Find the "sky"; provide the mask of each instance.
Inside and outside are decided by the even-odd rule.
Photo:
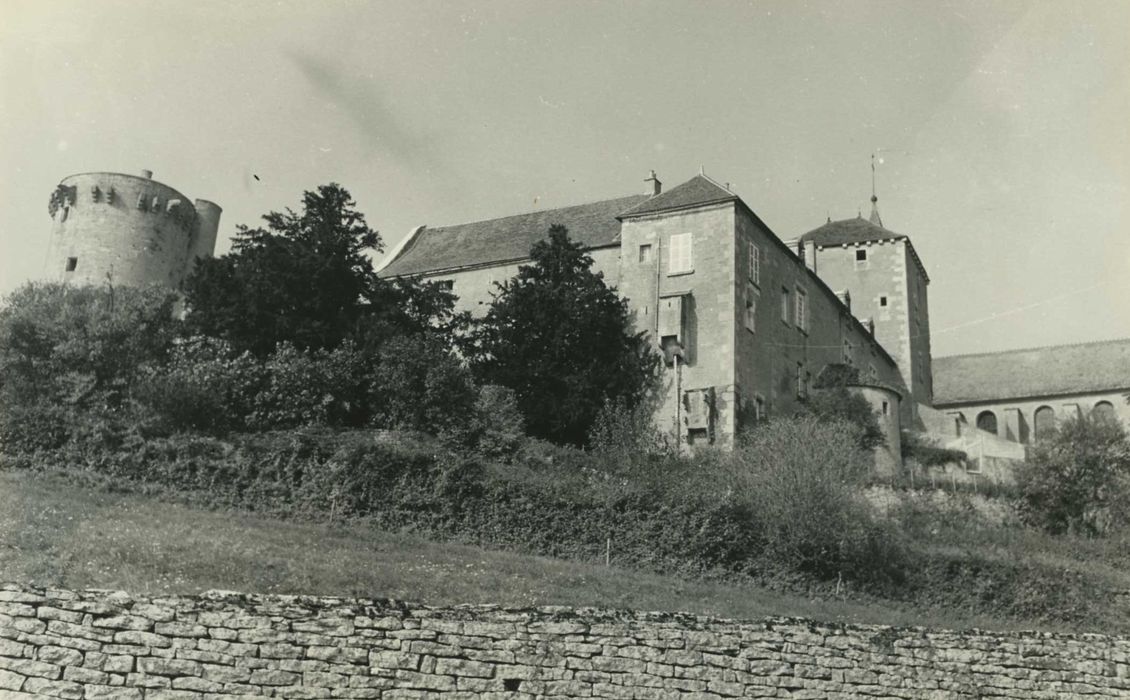
[[[175,2],[0,0],[0,192],[0,294],[42,274],[51,222],[46,207],[53,187],[66,175],[94,171],[137,173],[144,169],[189,197],[210,199],[224,208],[217,253],[225,252],[237,224],[257,225],[264,212],[298,206],[303,192],[332,181],[346,186],[389,250],[416,225],[447,225],[640,193],[651,168],[669,188],[700,172],[731,186],[783,240],[794,238],[826,221],[868,214],[873,153],[880,210],[886,227],[910,236],[930,276],[929,298],[934,356],[1130,337],[1130,32],[1130,2],[796,2],[344,2]]]

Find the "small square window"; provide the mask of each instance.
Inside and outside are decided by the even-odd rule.
[[[867,251],[864,249],[857,249],[855,252],[855,257],[856,261],[862,262],[867,260]]]
[[[888,305],[888,297],[884,295],[879,297],[879,306],[882,307],[887,307]]]
[[[651,261],[652,257],[652,244],[643,244],[639,246],[638,257],[638,263],[647,263]]]
[[[72,272],[76,270],[77,264],[77,257],[68,257],[66,262],[65,271],[68,272]]]

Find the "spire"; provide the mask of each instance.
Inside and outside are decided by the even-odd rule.
[[[875,156],[872,152],[871,159],[872,181],[872,186],[871,205],[872,203],[871,213],[869,219],[870,223],[880,226],[883,225],[878,211],[877,204],[878,199],[876,194],[875,179]]]

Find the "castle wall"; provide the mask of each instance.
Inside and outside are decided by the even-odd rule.
[[[52,194],[50,210],[53,222],[45,273],[46,278],[81,284],[102,284],[108,281],[121,285],[142,286],[156,284],[175,288],[179,286],[197,255],[212,255],[221,208],[203,200],[203,216],[198,216],[193,202],[175,189],[147,177],[113,173],[87,173],[66,177]],[[203,234],[197,234],[202,224]]]
[[[663,381],[664,400],[657,413],[657,424],[662,430],[679,431],[689,443],[732,444],[736,429],[738,409],[735,388],[735,325],[737,276],[735,260],[735,206],[729,203],[683,211],[668,211],[653,215],[623,220],[621,227],[621,262],[619,291],[635,315],[637,331],[645,331],[655,340],[660,322],[666,326],[669,320],[661,319],[662,307],[681,297],[683,320],[683,357],[665,366]],[[671,274],[670,267],[672,236],[691,233],[693,270]],[[704,402],[712,405],[713,418],[705,428],[695,425],[692,416]],[[641,246],[650,246],[650,256],[641,261]]]
[[[1127,389],[1056,396],[1028,397],[1023,399],[939,405],[934,407],[958,426],[957,430],[959,434],[963,426],[976,428],[978,416],[988,410],[996,417],[997,427],[995,435],[1014,443],[1029,444],[1039,437],[1036,421],[1036,411],[1043,407],[1050,407],[1057,423],[1073,416],[1090,416],[1099,403],[1109,404],[1109,411],[1125,426],[1130,425],[1130,406],[1126,402]]]
[[[852,313],[860,320],[875,322],[875,337],[896,361],[912,399],[904,402],[903,417],[906,421],[912,420],[917,403],[932,404],[932,393],[927,282],[914,260],[912,251],[904,238],[831,247],[815,246],[815,272],[836,292],[848,291],[851,296]],[[867,261],[856,261],[857,251],[865,251]]]
[[[52,589],[0,585],[0,696],[16,700],[44,697],[203,700],[210,697],[359,698],[510,698],[524,700],[539,697],[648,698],[1006,698],[1125,697],[1130,694],[1130,639],[1096,634],[958,631],[826,623],[786,618],[739,621],[684,614],[563,608],[435,607],[384,600],[299,596],[267,596],[222,592],[192,596],[135,596],[120,592]]]
[[[900,387],[902,380],[897,367],[880,353],[869,333],[853,320],[834,292],[838,288],[822,285],[804,264],[784,246],[774,240],[774,235],[753,218],[741,212],[737,219],[739,244],[738,264],[743,282],[739,307],[744,311],[745,297],[752,293],[756,299],[756,328],[749,329],[741,310],[736,319],[738,334],[738,379],[744,399],[756,405],[760,402],[769,413],[786,414],[797,408],[798,400],[809,393],[812,381],[826,365],[844,363],[857,367],[862,381]],[[760,248],[760,284],[753,283],[749,273],[748,246],[751,242]],[[798,326],[796,316],[796,296],[803,292],[807,303],[807,327]]]

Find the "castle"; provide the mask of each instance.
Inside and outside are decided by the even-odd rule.
[[[140,176],[102,172],[78,174],[64,178],[51,194],[49,210],[53,223],[44,277],[80,284],[113,284],[139,286],[156,284],[178,288],[198,257],[210,257],[213,253],[222,209],[212,202],[200,198],[193,202],[176,190],[152,179],[152,172],[144,169]]]
[[[779,238],[737,194],[702,173],[666,192],[652,171],[643,194],[472,223],[436,228],[418,227],[387,256],[378,273],[385,277],[416,276],[443,283],[457,295],[457,309],[481,316],[490,303],[495,284],[515,276],[533,242],[544,237],[551,224],[561,224],[586,248],[598,273],[627,300],[638,326],[662,349],[666,365],[663,403],[656,420],[689,444],[731,444],[741,422],[792,411],[811,390],[814,378],[828,365],[845,364],[857,368],[860,379],[855,388],[875,409],[888,442],[879,464],[899,465],[899,439],[902,428],[931,433],[940,443],[968,451],[973,470],[995,462],[1024,458],[1024,445],[1056,421],[1073,414],[1108,413],[1130,422],[1123,394],[1130,389],[1130,340],[1102,344],[1104,370],[1095,375],[1089,346],[997,353],[992,361],[970,356],[933,360],[930,347],[929,276],[909,237],[884,227],[874,194],[870,216],[831,221],[794,239]],[[1067,377],[1060,381],[1049,380],[1048,372]],[[1060,361],[1042,362],[1031,354]]]
[[[967,451],[974,469],[1024,457],[1024,447],[1067,416],[1104,414],[1130,424],[1130,340],[932,359],[930,341],[929,276],[909,237],[884,227],[874,194],[870,216],[831,221],[791,240],[778,237],[739,196],[702,173],[666,192],[652,171],[643,194],[441,228],[418,227],[386,256],[378,272],[384,277],[413,276],[440,282],[456,293],[458,310],[481,316],[489,306],[496,284],[516,275],[534,242],[544,238],[552,224],[563,224],[594,260],[594,269],[627,300],[639,331],[647,332],[665,357],[664,400],[655,419],[685,443],[731,445],[742,423],[792,411],[808,395],[821,371],[829,365],[851,365],[860,376],[853,388],[873,406],[888,442],[878,461],[889,468],[898,465],[902,429],[930,432],[944,445]],[[52,192],[49,209],[53,222],[45,277],[77,283],[179,286],[198,258],[213,255],[221,208],[201,198],[194,201],[143,174],[91,173],[68,176]]]

